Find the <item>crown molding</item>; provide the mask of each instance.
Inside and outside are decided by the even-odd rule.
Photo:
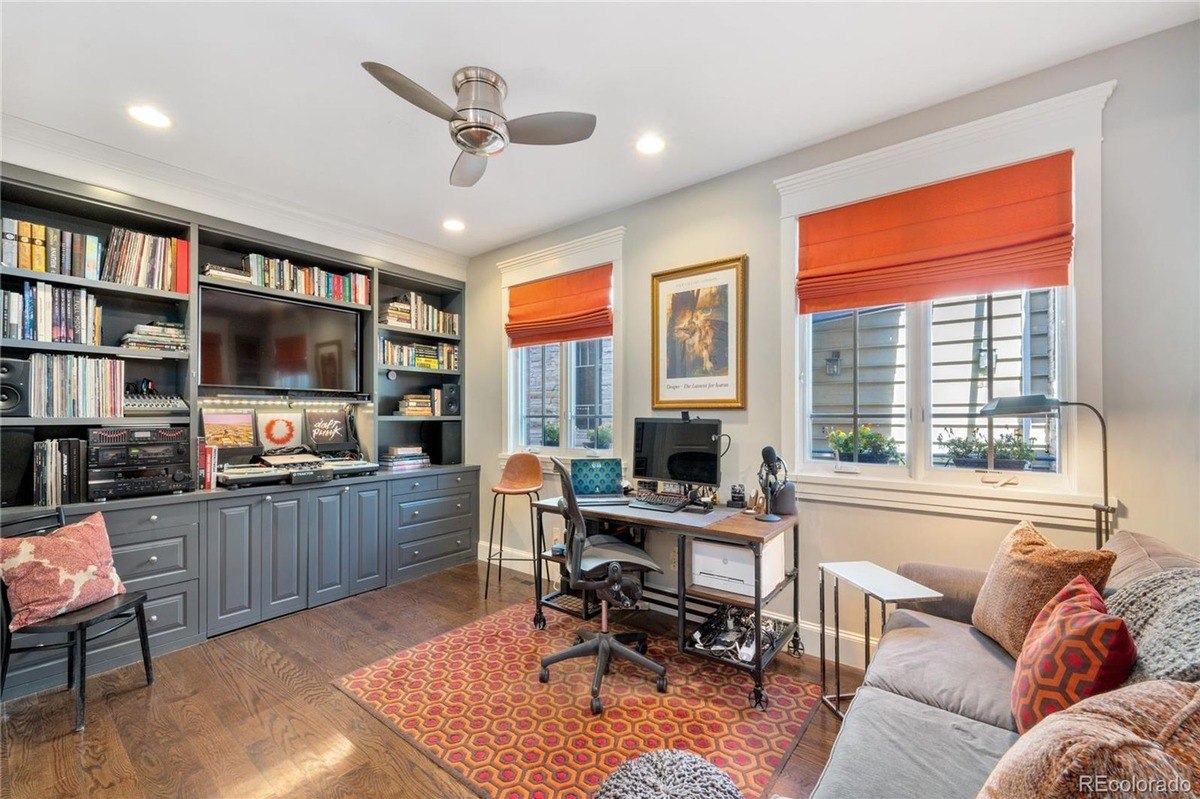
[[[419,269],[423,269],[464,280],[469,258],[347,218],[312,210],[288,200],[130,152],[10,114],[0,116],[4,161],[40,171],[101,185],[144,198],[199,212]]]
[[[1010,136],[1019,131],[1075,118],[1082,114],[1093,112],[1099,114],[1117,85],[1114,80],[1034,103],[829,164],[777,179],[774,183],[782,199],[826,185],[846,181],[885,168],[893,168],[906,162],[926,157],[932,154]]]
[[[620,263],[626,227],[618,226],[497,263],[503,288],[554,275],[567,273],[606,263]]]

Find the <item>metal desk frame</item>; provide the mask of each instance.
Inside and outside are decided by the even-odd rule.
[[[670,525],[672,514],[661,512],[663,524],[658,524],[659,519],[631,519],[604,512],[624,506],[594,506],[581,508],[585,519],[618,523],[644,530],[655,530],[675,535],[677,540],[677,593],[674,604],[664,591],[654,591],[665,598],[654,601],[670,607],[673,603],[677,617],[677,644],[680,652],[713,660],[749,673],[753,676],[754,686],[748,697],[751,706],[765,710],[770,703],[763,689],[763,675],[766,667],[785,646],[797,657],[803,652],[799,634],[799,525],[792,519],[792,565],[783,580],[764,595],[762,583],[762,546],[775,536],[754,541],[738,540],[701,526]],[[749,663],[733,658],[719,656],[690,645],[687,633],[687,599],[711,606],[724,602],[753,610],[755,628],[755,660]],[[686,570],[686,545],[688,540],[697,538],[748,547],[753,552],[756,590],[753,599],[708,589],[688,586]],[[532,623],[535,628],[543,629],[546,624],[543,605],[585,620],[592,618],[599,609],[591,609],[592,598],[585,592],[581,613],[558,602],[564,591],[543,593],[544,564],[564,562],[562,556],[551,556],[545,545],[544,513],[559,514],[556,498],[536,502],[536,552],[534,582],[536,608]],[[761,637],[764,606],[790,585],[792,589],[792,619],[774,647],[764,653]],[[713,519],[716,524],[724,519]]]

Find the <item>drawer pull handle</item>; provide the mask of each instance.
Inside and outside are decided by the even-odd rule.
[[[461,539],[457,539],[459,540],[456,540],[456,545],[461,546],[462,542]]]
[[[149,521],[152,522],[157,522],[159,518],[157,514],[156,514],[149,516]]]
[[[263,497],[266,502],[270,502],[272,501],[272,497],[271,495],[267,495]]]
[[[156,555],[151,555],[148,559],[148,563],[153,564],[157,563],[158,561],[158,556]]]
[[[419,510],[414,510],[413,512],[413,516],[415,517],[420,515],[420,514]]]
[[[342,488],[342,493],[345,494],[349,493],[349,488],[348,486]]]
[[[461,476],[457,476],[459,477],[456,477],[456,482],[462,483],[461,482],[462,480]]]
[[[462,508],[462,504],[461,503],[457,503],[459,504],[456,504],[456,509],[460,509]]]
[[[415,558],[416,557],[420,555],[420,551],[418,550],[414,550],[413,554]]]
[[[418,488],[420,487],[420,483],[418,482],[414,482],[413,484],[413,488]]]
[[[150,615],[148,619],[149,622],[153,623],[158,621],[158,616],[156,615]]]

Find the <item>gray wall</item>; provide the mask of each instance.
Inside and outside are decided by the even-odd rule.
[[[1200,23],[1192,23],[1042,71],[473,258],[468,269],[468,348],[472,370],[465,406],[469,419],[468,461],[482,464],[484,486],[498,479],[501,444],[501,293],[497,262],[619,225],[626,226],[623,281],[624,373],[619,377],[625,420],[650,413],[649,285],[651,272],[744,252],[749,255],[749,348],[749,405],[746,411],[717,412],[734,442],[723,462],[725,483],[752,482],[762,445],[780,440],[780,380],[776,342],[781,334],[777,293],[793,289],[779,284],[779,200],[774,179],[1106,81],[1119,81],[1103,116],[1103,233],[1104,409],[1110,423],[1113,489],[1121,500],[1120,525],[1157,534],[1190,552],[1200,552],[1200,274],[1198,230],[1200,215]],[[1009,524],[872,508],[808,503],[802,510],[802,571],[807,578],[820,560],[870,559],[890,567],[902,560],[932,560],[986,568]],[[1082,531],[1050,532],[1059,545],[1088,547],[1092,536]],[[815,587],[806,578],[803,616],[816,619]]]

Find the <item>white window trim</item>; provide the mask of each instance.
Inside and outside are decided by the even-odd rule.
[[[1102,404],[1101,241],[1101,167],[1102,111],[1117,82],[1111,81],[775,180],[780,196],[780,286],[795,285],[799,216],[1067,150],[1074,151],[1075,240],[1070,289],[1066,293],[1068,328],[1059,331],[1065,367],[1059,386],[1061,398]],[[1063,479],[1034,491],[1025,486],[994,487],[927,479],[925,435],[909,443],[910,472],[896,467],[863,465],[858,474],[834,473],[831,464],[811,462],[807,414],[807,383],[808,319],[798,314],[793,290],[781,294],[781,374],[790,377],[781,381],[782,446],[797,465],[798,492],[801,498],[997,518],[1022,515],[1084,529],[1094,521],[1090,505],[1099,500],[1101,490],[1100,433],[1093,419],[1080,419],[1073,408],[1060,416],[1065,444],[1061,453]],[[927,360],[926,317],[910,313],[908,344]],[[910,413],[923,415],[919,430],[929,427],[929,409],[913,403],[915,397],[928,402],[914,378],[909,384]]]
[[[625,227],[619,226],[497,263],[501,276],[501,291],[502,319],[508,319],[508,289],[512,286],[579,271],[605,264],[612,263],[613,299],[613,443],[611,453],[623,453],[623,394],[619,387],[623,376],[623,328],[621,268]],[[512,349],[502,329],[499,337],[503,392],[503,423],[502,450],[498,457],[502,464],[512,452],[524,450],[515,443],[520,440],[512,412],[519,404],[517,388],[511,379],[513,364]],[[576,458],[610,456],[609,452],[567,447],[534,447],[545,468],[550,469],[549,456]]]

